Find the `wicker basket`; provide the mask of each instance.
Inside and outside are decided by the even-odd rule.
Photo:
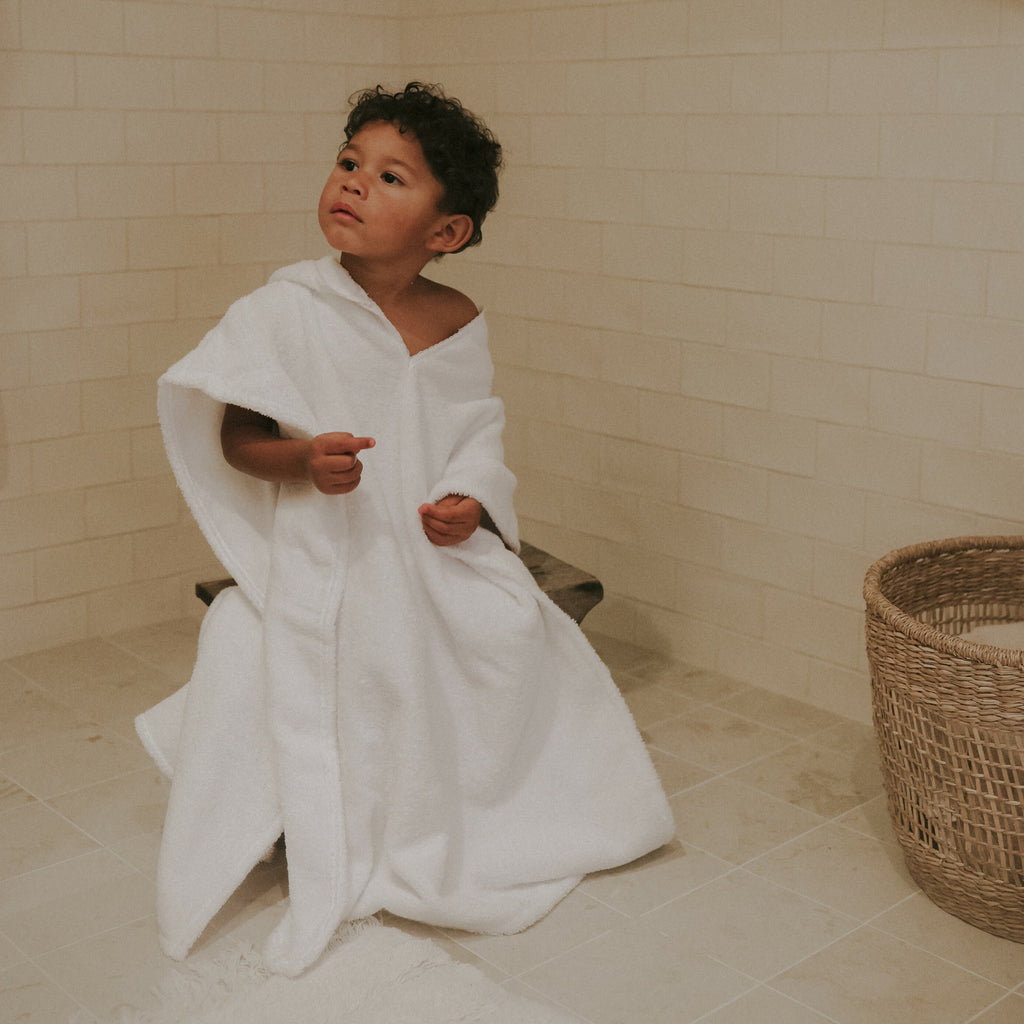
[[[979,625],[1024,621],[1024,537],[974,537],[937,541],[896,550],[872,565],[865,580],[867,654],[871,670],[873,715],[891,821],[913,878],[938,906],[975,926],[1002,937],[1024,943],[1024,651],[967,641],[959,635]]]

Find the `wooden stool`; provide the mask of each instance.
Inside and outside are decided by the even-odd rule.
[[[596,577],[561,560],[541,549],[524,542],[521,545],[520,557],[530,571],[540,588],[556,605],[577,622],[581,623],[586,614],[603,599],[603,586]],[[236,585],[232,577],[197,583],[195,589],[197,596],[208,606],[224,588]]]

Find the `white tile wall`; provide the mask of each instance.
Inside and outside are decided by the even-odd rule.
[[[346,99],[355,88],[385,78],[398,58],[399,4],[319,0],[4,0],[0,8],[0,344],[0,572],[0,657],[112,629],[129,627],[193,612],[189,590],[197,576],[220,571],[181,503],[161,449],[155,409],[155,377],[196,342],[235,297],[263,282],[269,267],[322,252],[309,226],[320,182],[336,151]]]
[[[481,247],[438,268],[489,308],[525,534],[600,571],[609,597],[592,615],[596,628],[851,714],[867,708],[850,683],[866,684],[859,637],[860,583],[866,565],[892,547],[937,536],[1024,527],[1024,292],[1024,21],[1017,0],[594,0],[5,0],[0,6],[0,373],[4,450],[0,468],[0,656],[188,610],[188,581],[215,567],[174,495],[149,399],[156,375],[190,346],[235,296],[259,283],[270,267],[321,251],[311,214],[324,164],[333,156],[346,97],[362,85],[417,76],[442,82],[490,121],[507,149],[502,199]]]
[[[572,431],[573,447],[544,458],[545,475],[569,479],[588,438],[603,452],[608,439],[633,440],[679,454],[678,500],[632,501],[634,485],[607,476],[584,495],[570,490],[557,532],[545,501],[544,537],[581,551],[581,535],[619,543],[643,565],[643,551],[677,558],[675,600],[643,596],[625,559],[606,555],[601,569],[614,598],[593,614],[602,628],[835,707],[863,713],[867,702],[840,694],[865,672],[858,624],[866,565],[894,546],[945,535],[1019,528],[1024,519],[1020,456],[1024,454],[1021,273],[1024,269],[1024,49],[1019,4],[946,0],[874,0],[856,5],[788,0],[607,4],[604,57],[564,55],[564,82],[548,53],[535,53],[535,74],[485,53],[479,60],[499,80],[544,83],[512,96],[499,86],[489,117],[527,117],[531,141],[528,164],[506,177],[505,212],[518,221],[531,190],[563,169],[569,199],[544,211],[562,237],[581,239],[581,226],[603,225],[602,276],[628,302],[625,282],[642,281],[640,331],[603,354],[602,380],[619,388],[599,394],[585,389],[594,356],[577,340],[579,365],[542,368],[563,381],[562,406],[541,415],[524,393],[522,419],[539,441],[520,455],[529,466],[549,422]],[[577,272],[578,255],[555,266],[561,300],[540,302],[508,288],[498,331],[579,331],[563,315]],[[491,252],[469,258],[499,276],[546,264],[518,255]],[[425,58],[408,46],[401,52],[444,78],[446,58]],[[598,160],[594,119],[604,119],[610,143]],[[682,231],[682,268],[678,271],[670,227]],[[520,396],[509,394],[511,426],[517,429]],[[585,35],[592,43],[595,12],[589,11]],[[523,3],[522,22],[537,24]]]

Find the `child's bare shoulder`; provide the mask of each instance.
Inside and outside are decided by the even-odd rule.
[[[402,302],[384,309],[385,314],[401,335],[411,354],[415,354],[439,343],[456,334],[479,315],[477,307],[467,296],[455,289],[426,279],[420,278]]]
[[[423,313],[438,326],[442,338],[455,334],[479,315],[479,310],[473,300],[455,288],[423,278]]]

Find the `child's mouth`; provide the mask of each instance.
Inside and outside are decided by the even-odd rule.
[[[344,220],[353,220],[357,222],[361,222],[361,218],[359,218],[353,209],[346,204],[339,204],[331,208],[331,214]]]

